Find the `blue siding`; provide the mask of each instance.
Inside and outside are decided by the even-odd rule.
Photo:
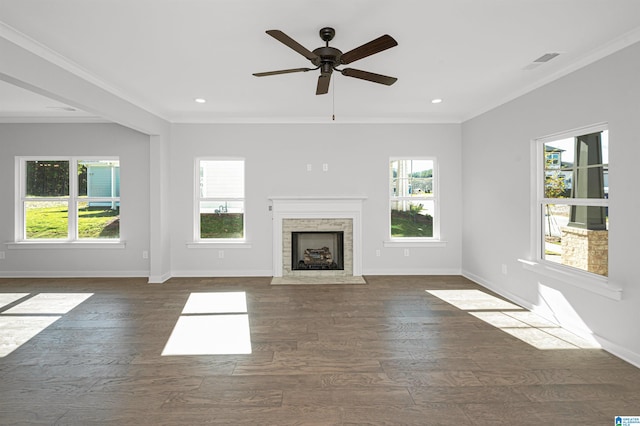
[[[112,193],[112,167],[88,166],[87,171],[87,197],[120,197],[120,171],[119,167],[115,167],[115,193]],[[89,206],[110,206],[111,202],[91,202]]]

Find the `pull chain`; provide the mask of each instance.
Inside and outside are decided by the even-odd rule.
[[[332,120],[335,121],[335,90],[336,80],[338,80],[334,78],[333,80],[332,91]]]

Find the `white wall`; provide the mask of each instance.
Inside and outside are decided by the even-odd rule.
[[[0,207],[0,250],[5,252],[5,259],[0,261],[0,277],[33,276],[149,276],[149,259],[142,259],[142,250],[149,250],[149,137],[140,133],[115,124],[0,124]],[[46,249],[8,249],[4,243],[14,241],[14,208],[15,156],[119,156],[121,168],[121,239],[127,243],[125,249],[88,249],[84,248]]]
[[[335,195],[363,195],[369,198],[364,202],[363,233],[363,274],[454,274],[460,272],[461,241],[461,206],[460,125],[416,125],[332,124],[267,124],[173,125],[171,137],[171,210],[172,274],[180,275],[272,275],[272,229],[268,196]],[[442,237],[449,242],[445,248],[411,248],[409,257],[404,257],[402,248],[386,248],[381,244],[388,234],[388,161],[391,156],[436,156],[440,163]],[[220,259],[218,249],[187,249],[186,244],[193,240],[194,159],[208,156],[244,157],[246,161],[246,218],[247,238],[253,246],[249,249],[224,249],[224,258]],[[323,163],[328,164],[328,172],[321,171]],[[312,164],[312,172],[307,172],[307,164]],[[374,256],[377,249],[381,251],[381,257]]]
[[[577,331],[593,333],[610,350],[640,366],[640,288],[637,265],[640,252],[637,245],[640,240],[638,182],[638,162],[640,151],[640,44],[636,44],[463,124],[462,129],[463,198],[464,202],[462,266],[465,275],[511,298],[548,315]],[[623,287],[623,301],[616,301],[522,268],[517,258],[530,259],[535,256],[531,251],[531,145],[534,138],[608,121],[610,140],[610,196],[609,281]],[[501,272],[502,263],[507,266],[507,275]]]

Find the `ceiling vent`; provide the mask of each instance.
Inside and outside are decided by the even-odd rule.
[[[560,55],[560,53],[554,52],[552,53],[547,53],[534,60],[534,61],[523,68],[523,70],[528,71],[532,70],[549,61]]]
[[[560,55],[560,53],[554,53],[547,53],[545,54],[533,61],[535,63],[545,63],[551,60]]]

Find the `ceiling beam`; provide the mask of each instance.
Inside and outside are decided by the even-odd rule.
[[[4,24],[0,23],[0,79],[6,82],[95,115],[104,119],[150,135],[159,135],[168,132],[170,124],[167,120],[133,103],[98,82],[87,73],[69,62],[44,46],[22,35]]]

